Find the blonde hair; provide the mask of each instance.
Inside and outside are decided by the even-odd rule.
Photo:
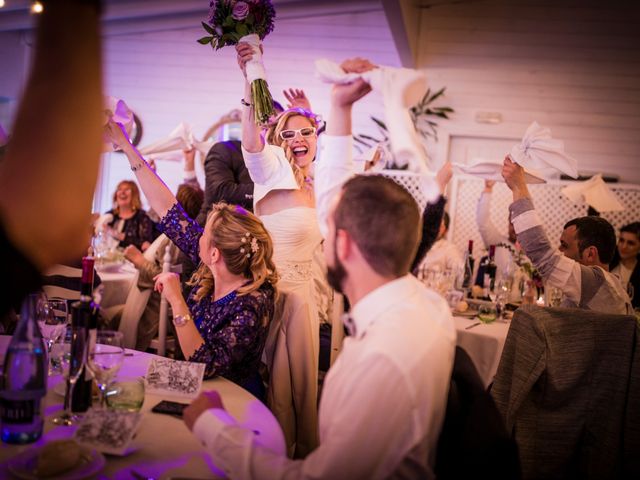
[[[231,205],[222,202],[213,205],[206,222],[205,227],[211,230],[211,240],[210,247],[215,247],[219,250],[230,273],[237,275],[242,275],[251,282],[238,289],[238,295],[248,294],[260,288],[265,282],[269,282],[275,288],[278,278],[276,268],[272,259],[273,253],[273,241],[260,220],[253,214],[239,206]],[[197,285],[197,291],[194,298],[199,301],[206,296],[212,294],[214,290],[214,279],[210,269],[205,264],[201,264],[190,279],[188,285]]]
[[[310,122],[310,126],[317,128],[319,127],[319,121],[317,116],[313,113],[307,110],[300,108],[292,108],[284,111],[277,116],[273,123],[268,126],[265,137],[267,143],[283,148],[286,157],[292,169],[297,182],[300,187],[304,185],[305,180],[304,175],[300,169],[296,164],[294,155],[288,141],[284,140],[280,138],[280,132],[286,129],[285,125],[290,118],[297,116],[305,117]]]
[[[141,200],[140,191],[137,185],[134,181],[130,180],[121,180],[118,184],[112,198],[114,206],[113,209],[116,214],[120,213],[119,207],[117,203],[117,191],[123,186],[129,186],[132,192],[131,200],[132,208],[134,211],[142,208],[142,204]]]

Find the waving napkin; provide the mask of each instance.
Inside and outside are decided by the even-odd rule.
[[[625,208],[619,200],[616,195],[606,184],[602,178],[602,174],[598,174],[585,181],[564,187],[561,192],[575,203],[580,203],[583,201],[595,209],[600,212],[619,211],[625,210]]]
[[[546,176],[553,175],[559,171],[573,178],[578,178],[577,161],[564,152],[564,142],[552,138],[550,129],[541,127],[537,122],[533,122],[528,128],[521,143],[513,147],[510,153],[512,160],[516,162],[526,169],[535,170]]]
[[[409,165],[410,170],[418,173],[426,171],[428,162],[425,152],[416,134],[414,125],[409,113],[409,108],[419,102],[427,88],[426,77],[423,73],[416,70],[381,66],[372,70],[361,73],[346,73],[337,63],[324,59],[318,59],[315,63],[317,77],[328,83],[346,84],[360,78],[369,83],[373,90],[379,91],[382,95],[387,129],[389,134],[391,149],[396,163],[401,166]]]
[[[108,96],[104,98],[104,110],[105,114],[104,121],[105,126],[111,117],[115,122],[123,125],[128,136],[130,137],[134,124],[134,117],[132,112],[123,100],[114,97]],[[103,144],[103,152],[110,152],[115,150],[114,145],[110,142],[105,141]]]
[[[501,162],[479,158],[477,159],[472,159],[471,163],[468,165],[461,164],[456,162],[452,162],[452,166],[454,173],[461,174],[467,174],[479,177],[488,180],[492,180],[500,182],[504,182],[502,175],[502,171],[503,163]],[[525,177],[525,182],[529,184],[546,183],[546,182],[540,173],[525,169],[524,173]]]
[[[214,141],[200,141],[194,138],[191,126],[187,123],[181,122],[169,135],[167,138],[157,141],[140,149],[140,153],[146,157],[167,159],[180,161],[182,158],[182,151],[194,148],[206,156]]]

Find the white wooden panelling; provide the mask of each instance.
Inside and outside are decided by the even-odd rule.
[[[498,137],[520,137],[533,120],[551,128],[554,136],[565,141],[566,150],[578,160],[581,171],[615,173],[625,182],[640,183],[639,155],[640,149],[640,8],[638,2],[624,1],[601,2],[510,0],[485,0],[472,2],[421,2],[436,5],[422,10],[420,49],[418,53],[418,67],[426,69],[432,88],[447,87],[447,97],[440,103],[452,106],[457,111],[451,120],[441,122],[441,131],[457,135],[483,134]],[[474,117],[478,111],[501,113],[503,121],[497,125],[477,124]],[[430,153],[438,165],[447,157],[447,149],[432,143]]]

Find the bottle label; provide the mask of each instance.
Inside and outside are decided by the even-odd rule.
[[[39,412],[39,400],[16,400],[0,399],[0,406],[2,423],[11,424],[28,424],[32,423]]]

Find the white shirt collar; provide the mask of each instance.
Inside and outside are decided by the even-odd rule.
[[[352,308],[349,320],[345,320],[345,324],[349,330],[350,335],[356,338],[361,338],[366,332],[369,327],[375,322],[379,315],[392,306],[396,305],[413,292],[417,280],[412,275],[409,274],[391,281],[377,288],[366,295],[356,304]]]

